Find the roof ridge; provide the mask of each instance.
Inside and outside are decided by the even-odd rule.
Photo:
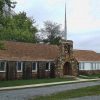
[[[15,43],[20,44],[18,43],[23,44],[28,44],[37,45],[41,45],[54,46],[59,46],[57,45],[50,44],[42,43],[37,43],[27,42],[15,41],[4,41],[6,40],[0,42],[9,43]]]
[[[74,49],[74,51],[88,51],[98,53],[96,51],[92,50],[86,50],[78,49]]]

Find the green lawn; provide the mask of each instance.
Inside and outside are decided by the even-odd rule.
[[[88,79],[100,78],[100,74],[95,74],[91,75],[79,75],[79,78]]]
[[[100,95],[100,85],[97,86],[87,87],[86,88],[80,88],[80,89],[69,90],[69,91],[59,92],[60,93],[52,94],[52,95],[48,95],[48,96],[40,96],[40,97],[37,97],[34,99],[33,100],[65,100],[70,98],[75,98],[75,97],[91,96],[91,95]],[[32,100],[32,99],[31,100]]]
[[[91,77],[100,78],[100,74],[95,74],[91,75],[86,75],[89,77]]]
[[[34,84],[46,83],[57,82],[68,81],[75,80],[73,79],[58,78],[55,78],[51,79],[50,78],[46,79],[40,79],[26,80],[21,80],[7,81],[0,81],[0,87],[4,87],[15,86],[27,85]]]

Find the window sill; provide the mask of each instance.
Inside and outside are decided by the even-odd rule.
[[[21,71],[16,71],[19,72],[23,72]]]
[[[32,70],[32,72],[37,72],[37,70]]]
[[[0,71],[1,72],[7,72],[5,71]]]
[[[44,70],[47,71],[51,71],[49,70]]]

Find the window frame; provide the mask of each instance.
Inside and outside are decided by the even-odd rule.
[[[1,65],[1,62],[4,62],[4,70],[0,70],[0,72],[6,72],[6,65],[7,63],[5,61],[0,61],[0,63]]]
[[[49,62],[45,62],[48,63],[48,68],[47,70],[45,65],[45,71],[50,71],[50,67],[51,63]]]
[[[23,68],[23,62],[19,61],[17,61],[16,64],[16,68],[17,72],[22,72]],[[21,63],[21,70],[18,70],[18,63]]]
[[[99,62],[98,70],[100,70],[100,64]]]
[[[83,69],[81,67],[81,62],[79,62],[79,70]]]
[[[32,72],[37,72],[37,62],[32,62]],[[33,63],[35,63],[35,70],[33,70]]]
[[[85,62],[79,62],[79,70],[85,70],[84,63]]]
[[[95,71],[96,70],[98,70],[99,63],[96,63]]]
[[[84,70],[87,71],[93,70],[91,69],[92,67],[92,63],[90,62],[85,62],[84,65]]]

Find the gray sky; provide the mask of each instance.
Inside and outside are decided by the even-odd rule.
[[[42,27],[44,21],[48,20],[62,24],[62,30],[64,26],[64,9],[65,1],[66,1],[67,7],[67,15],[68,33],[68,39],[70,39],[74,41],[74,48],[77,49],[81,49],[94,50],[98,52],[100,52],[100,17],[100,0],[20,0],[16,0],[17,2],[16,8],[15,9],[16,13],[20,11],[25,11],[29,17],[33,17],[36,21],[36,24],[40,27]]]

